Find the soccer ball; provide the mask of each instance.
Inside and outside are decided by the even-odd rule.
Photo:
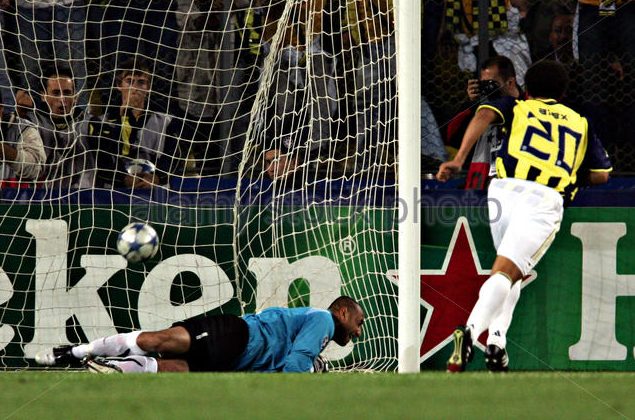
[[[156,232],[150,225],[142,223],[135,222],[124,227],[118,236],[117,243],[117,249],[121,255],[125,257],[128,261],[133,263],[143,261],[153,257],[157,253],[159,246],[158,236]]]
[[[155,165],[151,162],[147,160],[143,159],[131,159],[126,165],[126,171],[132,176],[136,175],[151,174],[155,172]]]

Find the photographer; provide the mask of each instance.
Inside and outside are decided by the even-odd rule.
[[[480,79],[468,79],[467,94],[470,100],[476,103],[453,118],[448,127],[448,143],[452,144],[452,138],[462,139],[468,124],[472,118],[477,116],[477,107],[487,102],[505,96],[521,98],[521,91],[516,81],[516,73],[512,62],[505,56],[495,56],[486,60],[481,67]],[[489,125],[475,146],[466,181],[466,189],[486,189],[490,178],[495,174],[494,161],[501,144],[504,134],[500,125]],[[457,154],[452,161],[442,164],[436,178],[445,179],[443,170],[449,166],[455,166],[462,167],[468,157]]]

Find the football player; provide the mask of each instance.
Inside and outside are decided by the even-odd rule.
[[[36,362],[43,365],[56,366],[72,365],[83,359],[88,370],[98,373],[141,373],[203,371],[309,372],[325,370],[326,364],[319,355],[329,342],[333,341],[342,346],[361,335],[365,315],[359,304],[350,297],[340,296],[326,310],[311,308],[268,308],[261,312],[240,317],[232,315],[220,315],[189,319],[175,324],[169,329],[158,331],[138,331],[97,339],[87,344],[60,346],[36,355]]]
[[[490,370],[503,371],[508,369],[505,336],[518,297],[520,280],[538,263],[551,244],[560,226],[564,205],[572,200],[580,184],[599,184],[608,182],[608,174],[612,168],[606,152],[584,116],[557,102],[564,96],[568,82],[567,72],[561,64],[554,61],[545,60],[533,65],[525,76],[528,100],[516,100],[508,96],[482,104],[467,128],[461,147],[454,160],[442,164],[437,175],[438,180],[444,180],[460,170],[467,154],[485,129],[492,124],[502,124],[507,134],[496,159],[497,178],[491,181],[488,191],[490,228],[497,253],[489,278],[480,289],[479,297],[465,325],[454,330],[454,351],[448,362],[448,371],[463,371],[473,356],[472,343],[484,330],[491,330],[487,340],[486,363]]]

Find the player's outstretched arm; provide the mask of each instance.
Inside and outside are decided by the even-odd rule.
[[[480,108],[470,122],[463,137],[459,150],[453,160],[441,164],[439,170],[436,175],[437,180],[444,182],[451,178],[452,176],[461,170],[470,152],[480,137],[485,131],[489,125],[496,121],[498,114],[490,108]]]
[[[326,311],[313,311],[307,318],[302,327],[293,341],[292,347],[286,358],[285,364],[283,367],[283,372],[311,372],[314,368],[314,363],[316,359],[333,336],[334,332],[334,327],[332,317],[330,313]]]

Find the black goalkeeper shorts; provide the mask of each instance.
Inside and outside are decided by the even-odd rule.
[[[173,324],[173,326],[182,326],[187,330],[191,338],[191,343],[189,351],[183,355],[175,355],[176,358],[185,356],[191,372],[231,371],[236,364],[238,357],[245,351],[249,337],[248,324],[241,318],[236,315],[219,315],[190,319]]]

